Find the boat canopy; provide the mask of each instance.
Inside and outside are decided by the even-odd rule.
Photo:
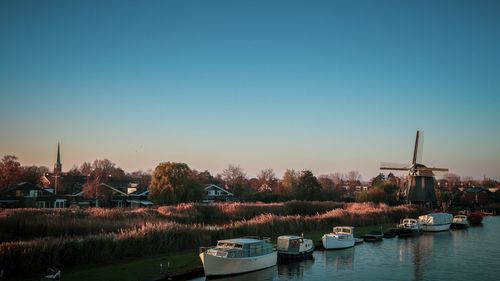
[[[453,217],[451,214],[445,213],[432,213],[427,215],[419,216],[419,221],[421,221],[427,224],[436,224],[434,225],[443,224],[448,224],[452,222]]]

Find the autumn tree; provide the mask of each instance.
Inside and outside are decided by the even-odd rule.
[[[349,171],[346,176],[350,186],[355,186],[360,184],[361,176],[359,172],[357,171]]]
[[[23,166],[21,167],[20,176],[20,180],[18,181],[28,182],[36,185],[40,185],[41,183],[41,177],[48,173],[49,173],[49,169],[47,167],[43,166]]]
[[[125,172],[114,163],[107,159],[101,160],[96,160],[92,163],[91,170],[87,176],[87,180],[85,184],[83,189],[84,197],[89,198],[102,198],[105,203],[109,203],[111,199],[112,195],[112,191],[100,185],[103,183],[116,187],[119,185],[127,182],[127,178],[125,176]]]
[[[92,170],[92,164],[89,162],[84,162],[80,167],[79,169],[82,175],[88,175],[92,172],[93,168]]]
[[[262,186],[266,186],[273,191],[276,191],[277,187],[277,183],[278,181],[274,172],[272,168],[268,168],[260,171],[257,175],[257,182],[260,189]],[[260,190],[258,191],[262,191],[264,190]]]
[[[176,204],[182,202],[188,202],[199,201],[203,194],[202,186],[195,179],[194,174],[190,169],[188,165],[184,163],[166,162],[161,162],[155,169],[152,176],[151,184],[149,188],[149,198],[159,204]]]
[[[318,180],[311,171],[305,170],[300,173],[298,180],[298,184],[292,192],[295,198],[301,200],[318,200],[321,190],[321,185]]]
[[[456,174],[452,173],[445,173],[442,177],[446,180],[447,188],[451,190],[452,188],[459,187],[461,182],[460,180],[460,176]]]
[[[230,164],[228,168],[224,169],[221,176],[227,187],[235,196],[240,197],[245,193],[247,182],[246,174],[240,166]]]
[[[286,198],[291,198],[293,190],[295,190],[298,184],[299,175],[300,175],[298,172],[292,169],[288,169],[284,172],[279,188],[279,195]]]
[[[0,163],[0,188],[4,188],[15,185],[18,182],[21,175],[21,171],[20,164],[17,157],[12,155],[5,155],[2,159]]]
[[[372,177],[371,183],[372,181],[372,186],[377,187],[379,187],[385,184],[386,180],[385,175],[382,173],[378,173],[380,174],[373,178]]]
[[[138,187],[138,189],[147,189],[149,186],[151,182],[152,176],[152,171],[149,169],[148,171],[144,171],[140,170],[127,174],[127,175],[133,182],[137,183]]]
[[[331,176],[326,175],[322,175],[318,177],[318,180],[322,188],[321,191],[322,195],[320,199],[325,200],[342,201],[342,187],[339,185],[335,185],[334,181]]]

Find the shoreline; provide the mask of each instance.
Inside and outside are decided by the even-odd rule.
[[[91,281],[106,280],[123,280],[125,281],[133,279],[122,279],[120,272],[126,269],[132,271],[144,263],[148,263],[162,261],[167,262],[178,261],[187,261],[188,264],[181,262],[181,267],[171,263],[171,269],[162,274],[159,273],[154,276],[150,275],[149,278],[137,279],[133,280],[153,281],[176,280],[186,280],[204,276],[203,268],[198,256],[198,250],[177,253],[173,253],[170,255],[157,255],[128,260],[123,262],[107,265],[95,266],[91,268],[79,270],[70,270],[66,275],[63,271],[63,275],[70,280],[78,281],[83,280]],[[387,223],[380,225],[376,225],[355,227],[355,236],[360,237],[374,229],[379,229],[381,225],[384,231],[385,230],[394,227],[396,223]],[[330,229],[326,230],[320,230],[304,232],[304,237],[314,240],[315,245],[315,250],[321,250],[321,244],[320,240],[323,234],[332,230]],[[100,275],[93,279],[89,271],[95,271],[106,275]],[[26,279],[27,281],[36,279]]]

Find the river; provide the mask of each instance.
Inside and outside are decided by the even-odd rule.
[[[246,274],[216,279],[217,280],[252,281],[265,280],[273,281],[290,280],[406,280],[462,280],[466,281],[481,280],[500,280],[500,216],[495,217],[485,217],[482,226],[474,226],[464,230],[453,230],[437,233],[425,233],[418,237],[385,239],[381,242],[370,243],[366,242],[349,249],[332,251],[314,251],[314,259],[285,265],[279,265],[268,269]],[[193,280],[203,280],[206,278],[199,278]]]

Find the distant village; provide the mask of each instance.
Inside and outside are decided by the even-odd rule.
[[[126,173],[109,160],[96,160],[92,163],[85,163],[66,172],[62,171],[61,151],[58,143],[56,159],[52,172],[47,167],[29,166],[21,166],[16,157],[9,155],[3,157],[0,163],[0,208],[54,208],[83,207],[133,208],[175,204],[186,202],[201,202],[206,203],[236,201],[261,202],[276,202],[292,200],[360,202],[372,202],[393,205],[407,202],[404,191],[410,177],[381,173],[367,181],[361,181],[361,176],[356,170],[346,174],[334,173],[317,177],[310,171],[286,170],[282,178],[278,179],[272,169],[264,169],[254,178],[248,178],[242,168],[231,165],[220,174],[213,176],[207,171],[200,172],[189,168],[186,164],[166,162],[158,165],[154,171]],[[490,179],[475,180],[469,177],[461,177],[452,173],[445,173],[443,178],[433,180],[439,206],[445,208],[492,209],[497,210],[500,202],[500,182]]]

